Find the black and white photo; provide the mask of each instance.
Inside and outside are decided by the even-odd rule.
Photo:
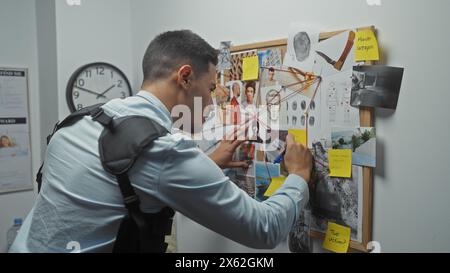
[[[387,108],[390,109],[396,109],[403,75],[403,68],[376,65],[371,66],[353,66],[352,82],[351,105],[357,107],[361,106]]]

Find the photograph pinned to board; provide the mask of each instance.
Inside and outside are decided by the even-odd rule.
[[[278,83],[275,79],[275,74],[276,74],[278,69],[277,69],[273,67],[263,67],[265,66],[261,67],[261,74],[260,81],[261,87],[270,87],[278,85]]]
[[[352,82],[351,105],[357,107],[361,106],[387,108],[390,109],[396,109],[403,76],[404,68],[376,65],[370,66],[353,66]]]
[[[331,149],[352,149],[352,164],[361,166],[376,167],[376,132],[374,127],[361,127],[357,128],[332,128],[331,137],[332,145]]]
[[[274,130],[278,130],[281,122],[280,117],[280,113],[282,105],[281,101],[283,96],[286,94],[285,89],[278,85],[274,85],[276,86],[260,87],[260,93],[259,118],[262,122],[263,120],[265,124],[261,124],[268,129]]]
[[[281,49],[279,48],[272,48],[274,49],[269,49],[258,51],[259,61],[260,67],[270,67],[279,68],[282,66],[282,62]]]
[[[232,182],[236,184],[236,185],[250,196],[250,197],[255,198],[255,189],[256,191],[255,184],[255,177],[254,177],[243,175],[236,170],[238,169],[232,169],[228,174],[228,176]]]
[[[239,80],[235,80],[233,81],[228,81],[225,86],[231,92],[227,92],[229,95],[228,101],[230,102],[230,105],[235,106],[240,106],[241,102],[242,102],[242,98],[244,86],[244,82]]]
[[[260,83],[262,87],[273,86],[277,84],[275,77],[276,69],[280,69],[282,66],[282,62],[281,51],[278,47],[273,49],[269,49],[258,52],[259,59],[260,63],[260,72],[261,74],[260,79]]]
[[[357,64],[353,58],[354,53],[354,48],[355,32],[351,30],[348,30],[322,41],[317,44],[316,49],[316,61],[314,67],[314,72],[322,77],[335,74],[343,71],[352,70],[353,66]]]
[[[237,150],[233,157],[233,160],[240,161],[245,161],[249,163],[249,168],[230,168],[226,173],[230,180],[251,197],[255,199],[255,166],[254,162],[255,154],[255,144],[251,143],[243,143]],[[222,138],[218,138],[218,140],[195,140],[198,146],[205,154],[209,155],[215,151],[218,147]],[[226,126],[226,128],[231,128],[226,133],[232,133],[232,126]]]
[[[230,54],[231,41],[221,41],[220,44],[218,58],[218,63],[216,67],[217,71],[220,71],[218,72],[231,68],[231,52]]]
[[[251,143],[243,143],[237,150],[233,156],[233,160],[246,161],[253,164],[250,164],[249,168],[244,169],[242,168],[232,168],[227,171],[226,174],[234,184],[247,193],[250,197],[255,198],[255,167],[253,163],[255,156],[255,144]],[[221,128],[217,128],[215,132],[211,130],[207,132],[211,134],[208,138],[216,138],[214,139],[205,139],[195,140],[198,146],[205,154],[209,155],[217,149],[225,135],[230,135],[234,130],[235,126],[224,126],[223,124]],[[221,131],[224,130],[225,132]]]
[[[213,95],[213,100],[219,112],[218,115],[220,122],[225,125],[236,125],[243,124],[248,117],[256,115],[256,100],[259,83],[258,81],[250,81],[232,80],[234,81],[229,81],[224,85],[217,85]]]
[[[244,169],[242,168],[235,168],[231,169],[228,173],[230,180],[236,184],[240,188],[246,192],[247,194],[253,198],[255,198],[255,166],[254,162],[255,156],[255,144],[251,143],[243,143],[237,150],[234,155],[234,161],[245,161],[249,163],[249,168]]]
[[[235,161],[244,161],[248,163],[250,167],[245,169],[241,168],[237,168],[237,174],[242,175],[244,175],[250,177],[255,177],[255,165],[253,162],[255,159],[255,154],[256,152],[254,143],[243,143],[238,148],[235,154]]]
[[[256,186],[255,193],[255,199],[258,201],[265,201],[268,197],[264,195],[271,183],[273,178],[280,177],[280,164],[276,164],[265,162],[255,161],[255,180],[256,178],[255,185]]]
[[[311,189],[310,198],[312,212],[311,229],[323,233],[327,230],[327,223],[330,221],[351,228],[351,237],[353,241],[362,242],[363,196],[363,182],[362,167],[358,166],[352,166],[352,178],[346,178],[330,177],[328,158],[327,151],[319,141],[313,144],[312,153],[315,159],[314,166],[314,172],[312,178],[315,186]]]
[[[286,52],[283,64],[284,66],[291,67],[299,69],[303,71],[309,72],[313,71],[313,67],[315,62],[316,54],[316,48],[319,41],[319,31],[313,29],[308,31],[304,24],[294,23],[290,25],[288,38],[287,45],[287,52]]]
[[[259,81],[258,81],[250,80],[252,81],[247,81],[243,82],[243,94],[241,97],[241,105],[246,109],[249,111],[257,111],[254,109],[248,109],[246,108],[252,107],[252,108],[256,107],[256,104],[257,92],[259,89]]]
[[[289,250],[294,253],[312,253],[313,249],[312,241],[310,236],[311,228],[311,222],[312,218],[310,205],[308,204],[305,208],[300,214],[298,219],[295,223],[290,232],[288,238],[288,242]]]
[[[212,100],[215,108],[214,119],[214,123],[213,128],[216,128],[219,124],[223,125],[232,124],[231,116],[230,111],[230,107],[231,99],[237,96],[236,101],[240,100],[240,95],[242,87],[242,83],[238,80],[234,87],[235,88],[234,93],[232,90],[233,84],[228,84],[228,86],[223,85],[219,83],[216,84],[216,88],[211,94]],[[209,125],[211,123],[206,123]]]
[[[255,173],[256,179],[256,200],[261,201],[268,199],[266,192],[272,184],[274,178],[282,176],[286,177],[288,174],[286,170],[281,156],[285,149],[287,133],[289,132],[284,130],[279,131],[273,130],[268,134],[267,143],[258,145],[256,147],[256,159],[255,163],[256,167]]]

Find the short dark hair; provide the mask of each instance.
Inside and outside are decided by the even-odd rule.
[[[168,77],[172,72],[184,64],[190,64],[196,73],[201,74],[207,72],[210,64],[217,65],[218,59],[218,51],[211,46],[206,41],[196,34],[189,30],[181,30],[177,31],[170,31],[162,33],[152,40],[145,53],[142,66],[143,70],[144,81],[154,81]]]
[[[245,86],[245,90],[246,92],[248,88],[251,87],[255,90],[255,85],[256,85],[255,81],[249,81],[247,82],[246,82]]]

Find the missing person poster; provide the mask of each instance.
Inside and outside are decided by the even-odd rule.
[[[32,178],[29,119],[28,100],[28,73],[27,69],[10,68],[0,68],[0,193],[33,189]]]

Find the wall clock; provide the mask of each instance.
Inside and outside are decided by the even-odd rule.
[[[125,74],[118,68],[110,64],[102,62],[93,63],[87,64],[77,69],[72,75],[68,82],[66,90],[66,98],[68,106],[71,112],[81,109],[85,107],[100,103],[105,103],[110,100],[116,98],[125,98],[132,95],[131,87]]]

